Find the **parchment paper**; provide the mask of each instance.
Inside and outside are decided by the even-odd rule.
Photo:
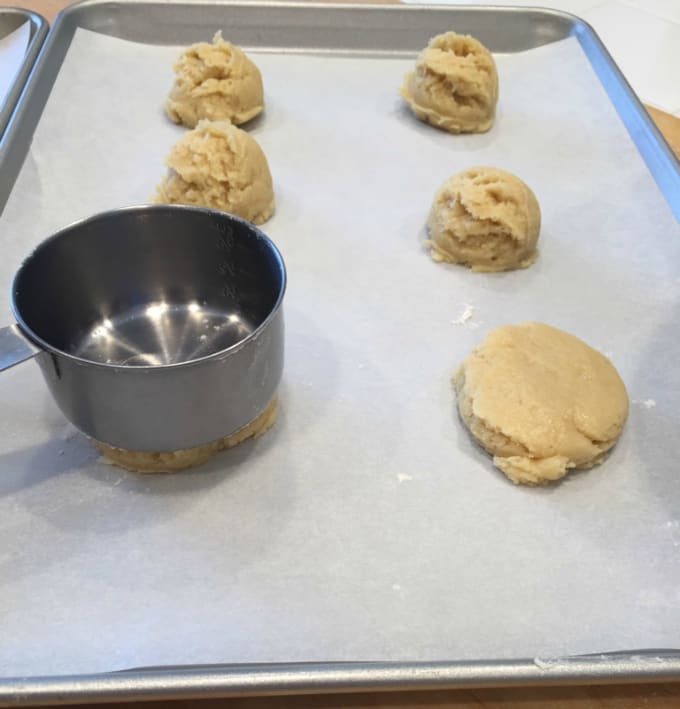
[[[0,441],[0,665],[3,675],[82,673],[150,665],[252,661],[514,658],[677,646],[680,623],[680,480],[676,463],[680,410],[680,242],[677,224],[574,39],[498,60],[501,90],[497,123],[488,135],[451,136],[415,121],[395,93],[413,59],[254,54],[266,82],[266,114],[249,127],[270,159],[278,208],[265,230],[281,248],[288,267],[286,362],[279,422],[267,436],[220,456],[200,470],[172,476],[138,477],[101,464],[86,440],[63,421],[34,364],[20,366],[2,375]],[[99,210],[146,201],[164,170],[162,159],[182,132],[161,113],[177,48],[138,45],[78,30],[49,101],[14,191],[0,221],[0,309],[7,319],[9,278],[30,248],[57,228]],[[605,465],[543,490],[513,487],[469,440],[455,414],[450,376],[490,327],[527,320],[542,320],[576,334],[612,357],[634,401],[623,438]],[[529,270],[488,276],[433,263],[421,247],[426,216],[438,184],[455,171],[481,163],[518,173],[536,192],[544,214],[539,259]]]
[[[0,39],[0,108],[4,103],[7,95],[14,79],[24,60],[30,37],[30,24],[26,22],[18,28]]]

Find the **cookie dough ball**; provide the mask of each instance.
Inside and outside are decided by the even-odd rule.
[[[174,122],[192,128],[196,126],[199,120],[228,120],[237,125],[246,122],[262,112],[264,104],[262,79],[258,68],[239,48],[222,39],[221,32],[216,32],[212,43],[200,43],[192,45],[184,51],[173,67],[176,75],[175,81],[165,105],[166,114]]]
[[[428,222],[429,239],[426,243],[434,260],[461,264],[480,272],[504,271],[527,267],[535,260],[541,217],[538,203],[532,190],[516,176],[497,168],[479,167],[463,171],[447,179],[437,193],[430,211]]]
[[[271,176],[266,158],[261,148],[249,134],[225,121],[219,122],[201,121],[195,129],[184,134],[172,149],[166,160],[169,171],[157,188],[156,202],[185,204],[214,208],[234,214],[256,224],[263,224],[274,212],[274,196]]]
[[[494,59],[487,49],[477,40],[469,36],[447,32],[433,37],[417,59],[415,71],[407,74],[400,93],[418,118],[438,128],[454,133],[476,133],[488,131],[493,124],[498,96],[498,77]]]
[[[131,472],[148,473],[174,472],[203,464],[213,457],[219,452],[233,447],[251,438],[257,438],[267,431],[275,422],[277,413],[277,402],[275,397],[260,415],[250,423],[238,431],[220,440],[201,446],[174,451],[159,452],[131,451],[113,447],[98,441],[94,441],[95,446],[106,462],[123,468]]]
[[[628,413],[628,399],[625,387],[615,368],[607,358],[577,338],[558,329],[539,323],[527,323],[514,326],[504,326],[493,330],[465,361],[453,377],[461,419],[478,443],[493,456],[494,465],[516,484],[538,485],[562,478],[571,469],[589,468],[602,462],[620,435]]]

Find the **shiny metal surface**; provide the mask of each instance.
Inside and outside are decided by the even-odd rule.
[[[369,688],[373,691],[386,691],[506,686],[592,684],[673,681],[680,677],[680,653],[672,650],[652,650],[633,653],[616,653],[547,659],[533,659],[466,662],[351,662],[339,663],[219,665],[136,669],[114,673],[77,677],[14,678],[0,681],[0,706],[58,705],[80,701],[122,701],[183,699],[256,695],[280,695],[355,692]]]
[[[133,307],[120,314],[96,321],[84,334],[74,349],[74,354],[85,359],[112,364],[128,366],[155,366],[180,363],[196,359],[230,347],[241,341],[253,332],[257,325],[235,309],[228,311],[211,308],[195,300],[188,303],[177,304],[162,300]]]
[[[285,287],[285,268],[276,247],[256,227],[224,213],[188,207],[153,206],[121,209],[99,215],[68,227],[41,244],[23,263],[12,285],[12,307],[21,331],[46,353],[37,359],[53,396],[67,418],[88,436],[130,450],[171,450],[196,446],[221,438],[243,427],[263,411],[277,389],[283,367],[283,325],[281,305]]]
[[[49,26],[47,22],[40,14],[23,9],[22,8],[0,8],[0,37],[6,36],[27,22],[30,24],[29,41],[22,65],[17,74],[4,101],[0,101],[0,137],[2,136],[24,87],[48,32]]]
[[[41,352],[40,348],[36,347],[32,342],[25,337],[19,328],[15,325],[11,325],[0,329],[0,372],[10,368],[35,356]]]

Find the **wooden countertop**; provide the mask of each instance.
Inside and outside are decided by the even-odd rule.
[[[543,708],[560,709],[667,709],[680,706],[680,682],[648,685],[622,685],[575,687],[559,687],[431,691],[296,696],[284,697],[195,700],[157,703],[170,709],[291,709],[535,709]],[[680,119],[648,107],[651,116],[675,152],[680,158]],[[69,4],[73,0],[16,0],[17,5],[36,11],[51,21],[59,10]],[[97,705],[114,709],[139,709],[154,705],[134,702]]]

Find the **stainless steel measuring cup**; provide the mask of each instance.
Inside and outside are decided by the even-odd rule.
[[[0,330],[0,372],[35,355],[51,392],[66,418],[87,435],[114,446],[135,451],[166,451],[197,446],[228,436],[256,418],[274,396],[282,374],[284,341],[282,302],[286,285],[285,265],[277,248],[258,228],[241,219],[215,210],[173,205],[128,207],[103,213],[71,225],[44,241],[26,258],[12,281],[11,305],[17,324]]]

